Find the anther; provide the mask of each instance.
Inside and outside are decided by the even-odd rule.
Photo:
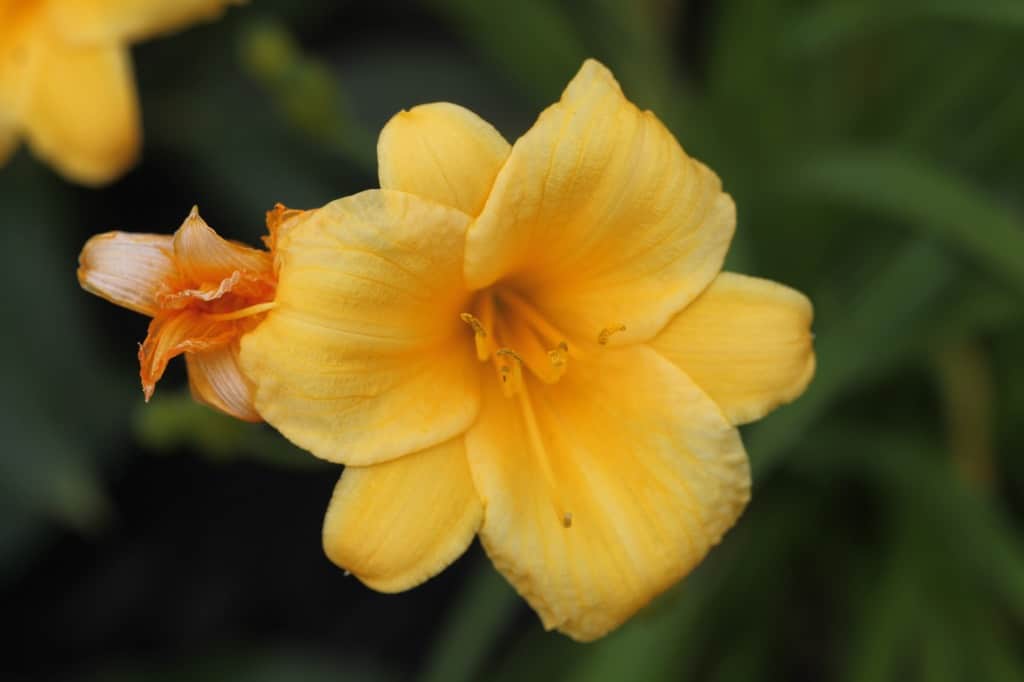
[[[555,349],[548,350],[547,354],[553,367],[560,369],[566,365],[568,354],[568,345],[565,341],[561,341]]]
[[[508,348],[501,348],[495,352],[495,355],[505,358],[510,358],[511,362],[499,365],[499,370],[501,374],[502,384],[503,391],[506,397],[512,397],[518,394],[522,386],[523,382],[522,370],[523,360],[521,356],[513,350]]]
[[[548,359],[551,366],[551,371],[544,373],[541,379],[547,383],[556,383],[565,373],[567,369],[569,348],[566,342],[562,341],[553,349],[546,351]]]
[[[469,313],[461,313],[460,318],[462,321],[471,326],[475,333],[482,336],[488,336],[482,324],[476,317]]]
[[[572,526],[573,518],[573,514],[570,512],[565,512],[562,518],[562,523],[563,527],[568,529]]]
[[[627,327],[623,324],[618,324],[612,327],[608,327],[603,329],[599,332],[597,340],[600,345],[607,345],[610,337],[614,334],[625,331]]]
[[[495,354],[499,356],[508,357],[514,359],[517,363],[522,364],[523,360],[521,356],[515,351],[509,348],[502,348],[497,350]]]
[[[486,361],[490,356],[490,348],[487,340],[488,334],[482,322],[470,313],[461,313],[459,318],[473,329],[475,345],[478,359],[482,362]]]

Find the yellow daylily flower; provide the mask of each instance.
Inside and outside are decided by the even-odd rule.
[[[83,184],[98,185],[112,181],[135,162],[140,144],[140,121],[128,45],[160,33],[171,31],[193,22],[218,16],[226,5],[242,0],[0,0],[0,165],[4,164],[23,135],[36,155],[50,163],[67,178]]]
[[[687,155],[657,117],[630,104],[607,68],[588,60],[555,104],[512,146],[476,114],[449,103],[422,105],[394,116],[378,138],[380,188],[345,198],[298,218],[278,243],[279,277],[275,308],[241,341],[240,364],[254,386],[253,402],[261,415],[294,442],[326,460],[347,464],[326,513],[323,536],[327,556],[372,588],[389,592],[407,589],[436,574],[463,552],[477,533],[494,564],[538,613],[544,624],[582,641],[601,637],[689,572],[737,519],[750,497],[750,468],[736,427],[801,394],[814,372],[810,303],[802,294],[772,282],[719,271],[735,227],[735,206],[712,171]]]
[[[266,215],[270,235],[264,239],[270,251],[262,251],[222,239],[207,225],[195,207],[174,235],[139,234],[110,232],[91,237],[79,257],[78,280],[84,289],[118,305],[152,317],[146,338],[139,348],[140,374],[145,398],[148,402],[170,359],[185,354],[190,388],[195,399],[246,421],[261,421],[252,403],[252,384],[243,376],[238,365],[238,346],[240,337],[255,327],[272,307],[277,281],[273,252],[279,233],[301,212],[288,210],[280,205]]]

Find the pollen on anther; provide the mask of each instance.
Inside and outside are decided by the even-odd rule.
[[[611,327],[604,328],[599,332],[597,341],[601,345],[607,345],[610,337],[614,334],[625,331],[626,329],[626,325],[620,323]]]
[[[548,357],[553,367],[560,369],[566,365],[568,353],[568,344],[564,341],[560,342],[556,348],[547,351]]]
[[[464,312],[460,314],[460,319],[471,327],[474,332],[474,338],[476,351],[478,359],[482,362],[487,360],[490,356],[490,352],[491,346],[488,340],[488,336],[487,331],[482,322],[472,314]]]
[[[487,333],[483,325],[476,317],[469,313],[460,313],[460,319],[467,324],[471,326],[475,333],[480,335],[486,337]]]
[[[502,387],[506,397],[511,397],[517,394],[521,389],[523,382],[522,368],[523,360],[521,356],[513,350],[506,348],[501,348],[495,352],[495,355],[512,361],[498,366],[503,384]]]

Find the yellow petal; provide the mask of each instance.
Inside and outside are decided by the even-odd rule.
[[[236,272],[245,273],[262,273],[269,276],[271,269],[271,257],[269,253],[221,238],[202,218],[195,206],[173,237],[174,254],[183,275],[194,283],[214,283],[219,282]]]
[[[140,127],[138,107],[130,62],[125,48],[109,45],[75,47],[54,37],[41,47],[32,91],[23,122],[29,143],[36,154],[50,163],[71,180],[96,186],[113,180],[135,162],[140,142]]]
[[[437,574],[464,552],[481,524],[482,507],[470,477],[462,436],[436,446],[384,463],[363,467],[347,467],[335,489],[324,521],[323,538],[325,552],[332,561],[374,589],[385,592],[396,592],[411,588]]]
[[[611,74],[601,64],[588,59],[563,94],[514,145],[479,218],[468,231],[466,253],[466,282],[475,289],[505,278],[539,306],[551,321],[567,332],[595,339],[603,328],[624,325],[626,330],[612,338],[612,344],[649,339],[678,311],[695,297],[718,272],[734,230],[736,209],[714,173],[686,155],[673,136],[651,112],[641,112],[625,98]]]
[[[35,3],[8,0],[0,3],[0,67],[0,129],[17,126],[23,117],[30,86],[34,82],[42,44],[46,40],[40,37],[45,35],[45,26],[39,21],[40,9]]]
[[[160,314],[151,321],[146,338],[139,348],[140,375],[145,397],[148,402],[170,359],[184,353],[196,353],[210,351],[230,344],[238,335],[238,327],[234,322],[216,321],[194,310],[187,309]]]
[[[647,346],[637,345],[622,349],[608,349],[591,361],[578,363],[555,385],[545,385],[528,378],[523,402],[504,397],[496,379],[485,380],[480,417],[465,437],[474,483],[485,504],[485,519],[480,534],[485,549],[498,568],[537,612],[545,625],[584,641],[596,639],[622,623],[645,604],[688,573],[736,520],[749,498],[749,465],[737,432],[713,403],[688,377]]]
[[[80,255],[77,274],[80,285],[86,290],[111,302],[149,316],[155,316],[160,309],[156,296],[179,278],[173,257],[172,238],[168,235],[135,234],[120,232],[109,232],[89,238]]]
[[[214,19],[222,15],[225,5],[241,3],[236,0],[60,0],[50,3],[51,16],[60,32],[73,40],[82,42],[138,40],[157,34],[173,31],[198,21]]]
[[[242,338],[241,367],[256,386],[255,405],[264,418],[298,445],[327,460],[359,465],[376,463],[439,444],[466,430],[478,411],[480,370],[460,313],[468,309],[461,264],[468,215],[405,193],[384,190],[360,193],[301,216],[280,238],[277,251],[280,262],[276,306],[256,329]]]
[[[20,126],[19,122],[24,105],[28,74],[32,71],[28,55],[33,52],[20,43],[11,44],[0,38],[0,166],[4,165],[16,150],[20,141]],[[0,8],[0,23],[5,20],[4,12]]]
[[[252,404],[252,386],[242,374],[237,361],[237,343],[232,345],[202,352],[186,353],[186,361],[191,392],[195,400],[213,407],[241,420],[253,422],[262,421]]]
[[[813,375],[815,363],[810,327],[813,315],[811,303],[802,293],[771,281],[730,273],[721,273],[698,298],[674,318],[651,343],[654,348],[688,374],[720,407],[733,424],[740,424],[759,419],[777,406],[791,401],[803,392]]]
[[[378,139],[378,161],[381,188],[408,192],[456,208],[475,217],[480,211],[497,174],[509,153],[509,144],[491,125],[469,110],[451,103],[435,103],[415,107],[394,116],[383,129]]]

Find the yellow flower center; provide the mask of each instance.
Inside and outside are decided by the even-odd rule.
[[[472,301],[471,311],[460,316],[473,329],[478,360],[482,362],[492,361],[508,398],[523,392],[523,370],[527,370],[544,384],[557,383],[567,369],[570,355],[578,355],[579,349],[570,346],[568,336],[551,323],[526,297],[508,286],[497,286],[479,292]]]
[[[556,516],[565,528],[572,527],[573,515],[563,503],[554,475],[548,450],[544,443],[525,381],[524,370],[544,384],[556,384],[568,369],[570,358],[582,359],[584,351],[553,323],[520,292],[506,285],[497,285],[477,293],[470,306],[472,312],[463,312],[460,317],[473,330],[477,357],[482,362],[492,362],[507,398],[517,398],[532,450],[544,475]],[[624,325],[618,324],[598,331],[595,341],[602,347],[614,333],[626,330]]]

